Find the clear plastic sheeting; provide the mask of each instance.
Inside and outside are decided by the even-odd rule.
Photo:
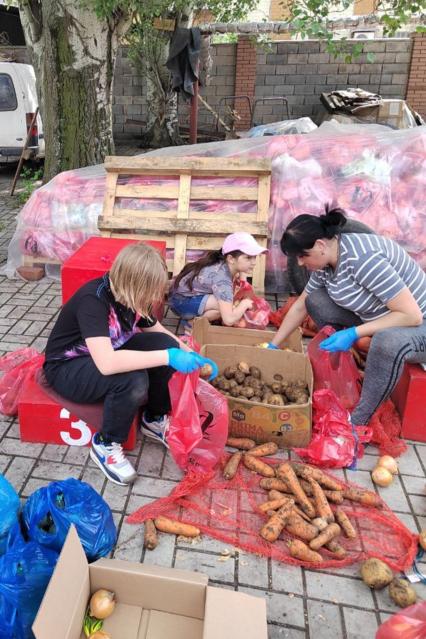
[[[269,252],[267,256],[266,283],[268,291],[282,290],[285,285],[284,272],[287,263],[279,248],[281,236],[288,223],[300,213],[321,214],[326,203],[333,203],[343,208],[349,216],[364,222],[378,233],[398,241],[425,269],[426,260],[426,126],[399,131],[376,125],[343,125],[332,122],[326,122],[309,134],[269,136],[160,149],[144,157],[172,156],[179,157],[197,156],[259,158],[269,157],[272,161],[272,184],[269,214]],[[99,234],[96,220],[102,209],[106,173],[101,165],[60,174],[34,193],[19,215],[17,228],[9,247],[6,274],[11,278],[26,255],[64,262],[89,236]],[[167,210],[177,203],[161,199],[161,187],[170,182],[171,177],[159,178],[130,176],[123,182],[158,184],[158,197],[154,208]],[[226,203],[212,199],[196,201],[196,209],[210,211],[213,217]],[[132,203],[134,208],[152,210],[153,200],[139,200]],[[244,214],[253,204],[241,202],[235,212],[244,222]],[[199,184],[217,186],[215,178],[197,178]],[[193,260],[196,251],[186,256]],[[230,178],[223,183],[242,178]]]
[[[277,135],[305,134],[315,130],[317,126],[308,116],[294,120],[287,120],[256,126],[248,130],[243,137],[248,137],[250,138],[255,137]]]

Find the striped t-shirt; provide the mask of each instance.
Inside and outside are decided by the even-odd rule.
[[[329,267],[315,271],[311,275],[304,291],[308,294],[319,288],[325,287],[331,299],[338,305],[355,313],[364,321],[369,321],[385,315],[390,312],[386,305],[407,285],[420,308],[426,318],[426,274],[406,252],[394,241],[377,235],[365,234],[342,234],[339,238],[340,253],[336,269]]]

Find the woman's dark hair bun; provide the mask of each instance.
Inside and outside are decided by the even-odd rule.
[[[319,219],[322,226],[325,232],[326,237],[330,238],[341,233],[343,228],[346,223],[347,219],[343,210],[338,207],[332,208],[331,209],[329,205],[325,205],[325,214],[321,215]]]

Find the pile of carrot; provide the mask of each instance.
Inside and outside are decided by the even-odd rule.
[[[259,533],[265,541],[272,543],[279,539],[282,533],[286,534],[288,549],[291,556],[305,562],[319,563],[323,562],[323,555],[319,552],[324,550],[336,559],[343,559],[346,555],[346,550],[339,542],[339,538],[356,539],[358,534],[355,527],[346,513],[341,507],[342,501],[347,500],[371,507],[382,508],[382,502],[375,493],[353,488],[348,488],[316,467],[297,462],[286,462],[273,466],[260,458],[276,453],[278,449],[276,443],[270,442],[256,446],[254,441],[244,438],[230,438],[227,444],[239,450],[230,457],[223,471],[224,478],[229,480],[234,477],[241,462],[251,471],[261,475],[260,487],[267,492],[267,499],[256,508],[267,518]]]

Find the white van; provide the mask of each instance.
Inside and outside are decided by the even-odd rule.
[[[31,65],[0,61],[0,165],[12,162],[18,162],[25,142],[30,125],[38,103],[34,70]],[[24,159],[37,159],[44,158],[45,148],[41,118],[39,114],[32,130],[28,148]]]

